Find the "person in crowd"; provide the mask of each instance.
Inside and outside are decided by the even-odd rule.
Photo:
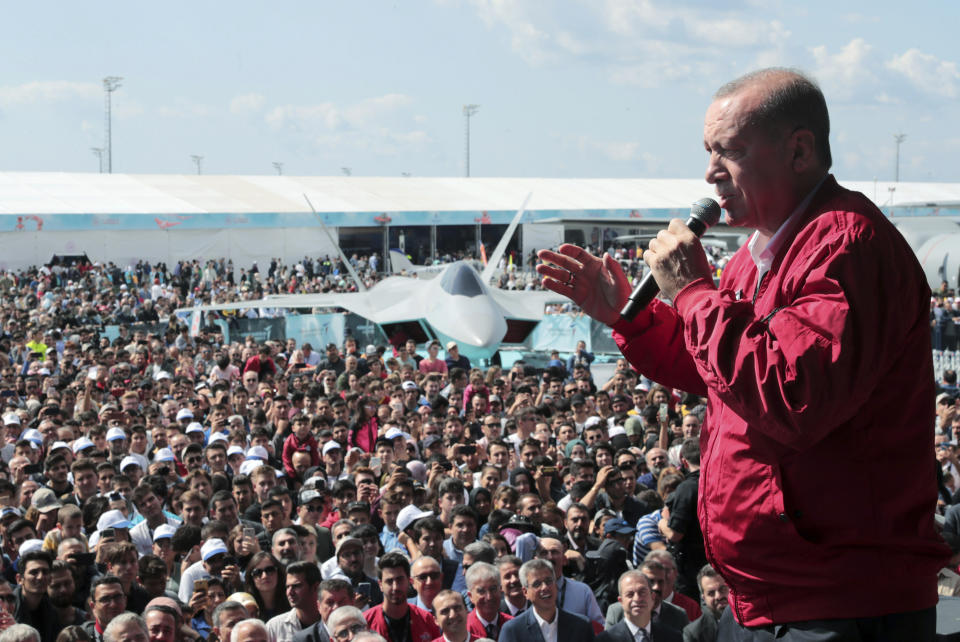
[[[684,642],[715,642],[718,637],[718,623],[723,612],[728,606],[729,590],[724,579],[708,564],[703,567],[698,575],[698,579],[703,607],[702,614],[683,629],[682,633]]]
[[[523,564],[518,573],[525,595],[531,606],[520,615],[505,623],[500,633],[499,642],[518,642],[542,639],[546,642],[558,642],[591,641],[595,639],[594,630],[589,621],[578,615],[562,610],[557,603],[558,595],[556,575],[553,563],[542,559],[533,559]]]
[[[286,578],[286,595],[291,607],[290,611],[276,616],[267,622],[267,629],[275,640],[289,640],[294,638],[297,633],[321,621],[321,615],[318,602],[321,580],[319,567],[315,563],[307,562],[293,562],[285,568]]]
[[[653,600],[653,592],[645,575],[637,570],[630,570],[621,575],[618,581],[619,600],[624,616],[620,622],[602,632],[597,638],[598,642],[633,642],[637,640],[652,642],[679,642],[682,638],[679,632],[657,622],[652,618]]]
[[[400,642],[404,640],[432,640],[440,636],[441,632],[433,616],[428,612],[407,602],[407,595],[410,585],[410,562],[402,553],[393,552],[382,556],[379,565],[379,582],[383,595],[382,604],[372,607],[365,612],[364,617],[370,629],[381,635],[390,642]]]

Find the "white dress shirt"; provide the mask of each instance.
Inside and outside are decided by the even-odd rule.
[[[543,636],[545,642],[557,642],[558,638],[559,607],[556,611],[552,622],[548,622],[539,616],[535,608],[531,607],[532,610]]]
[[[640,627],[638,627],[625,618],[624,620],[634,640],[640,642],[646,640],[652,640],[651,621],[648,621],[645,627],[641,628],[646,633],[646,637],[639,636]]]

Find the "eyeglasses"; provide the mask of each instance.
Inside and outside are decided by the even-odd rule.
[[[103,604],[125,600],[125,595],[121,593],[112,594],[104,595],[96,599],[96,602]]]
[[[416,575],[411,578],[420,582],[433,581],[439,581],[442,577],[442,573],[438,571],[432,571],[419,574],[420,575]]]
[[[334,637],[339,640],[347,640],[358,633],[367,630],[366,626],[358,623],[339,630],[334,633]]]
[[[274,566],[270,566],[265,568],[256,568],[251,571],[251,574],[254,579],[258,579],[263,576],[276,574],[278,569]]]

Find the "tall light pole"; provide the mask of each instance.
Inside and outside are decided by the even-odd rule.
[[[278,175],[282,175],[283,171],[282,173],[284,163],[282,162],[273,162],[272,164]]]
[[[197,171],[197,175],[202,175],[202,162],[204,158],[202,155],[191,155],[191,158],[196,165]]]
[[[463,114],[465,118],[465,176],[470,177],[470,118],[478,112],[479,105],[473,104],[463,105]]]
[[[100,147],[92,147],[91,150],[98,158],[99,168],[99,173],[103,173],[104,168],[103,163],[104,148]]]
[[[900,146],[906,137],[906,134],[901,133],[899,134],[894,134],[894,137],[896,145],[896,159],[895,178],[895,182],[899,182],[900,156]]]
[[[107,173],[112,173],[112,102],[111,98],[112,92],[121,86],[122,77],[108,76],[103,79],[103,84],[105,95],[105,144],[107,160]]]

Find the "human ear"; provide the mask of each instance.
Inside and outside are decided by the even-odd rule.
[[[789,142],[791,153],[791,159],[792,167],[796,173],[800,174],[805,173],[816,167],[820,163],[817,157],[815,136],[811,130],[802,127],[797,129],[790,135]]]

